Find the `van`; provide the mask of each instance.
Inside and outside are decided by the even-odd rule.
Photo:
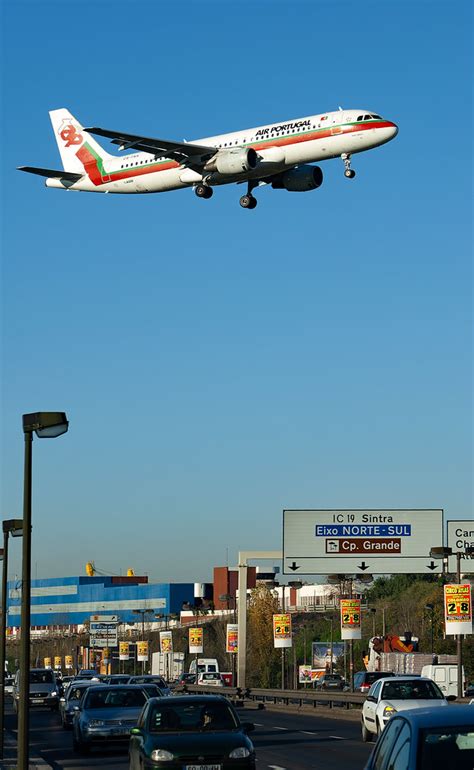
[[[60,685],[56,678],[55,672],[51,669],[39,668],[29,670],[29,707],[44,706],[48,707],[52,710],[58,710],[61,691]],[[12,693],[14,710],[18,712],[18,705],[20,697],[20,671],[18,670],[15,675],[15,679]]]
[[[197,670],[198,674],[203,673],[219,673],[219,667],[217,659],[213,658],[197,658]],[[194,658],[191,662],[189,669],[189,673],[196,674],[196,659]]]
[[[439,687],[445,696],[451,695],[458,696],[458,672],[456,664],[430,664],[422,667],[421,676],[427,677],[433,680]],[[463,666],[462,671],[463,695],[467,685]]]

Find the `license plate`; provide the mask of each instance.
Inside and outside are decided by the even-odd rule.
[[[31,698],[31,703],[36,704],[40,704],[44,702],[44,700],[40,698],[33,698],[32,700]]]
[[[112,730],[110,734],[115,736],[119,736],[126,735],[130,733],[130,730],[126,728],[118,728],[113,730]]]
[[[221,764],[201,764],[197,765],[195,764],[193,765],[188,765],[184,766],[184,770],[221,770],[222,766]]]

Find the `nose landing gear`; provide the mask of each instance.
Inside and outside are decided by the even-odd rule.
[[[253,180],[249,180],[247,194],[242,195],[239,201],[240,205],[244,208],[249,209],[254,209],[257,205],[257,200],[252,194],[253,189],[258,186],[258,181]]]
[[[345,168],[344,172],[344,176],[351,179],[355,177],[356,173],[355,171],[351,169],[351,157],[350,153],[343,153],[340,158],[343,160]]]

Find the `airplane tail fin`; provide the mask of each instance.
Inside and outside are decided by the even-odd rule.
[[[90,155],[95,156],[95,160],[100,161],[111,159],[115,157],[105,151],[91,135],[84,130],[82,126],[71,114],[67,109],[63,108],[49,112],[52,125],[63,165],[65,171],[84,174],[85,160],[90,160]]]

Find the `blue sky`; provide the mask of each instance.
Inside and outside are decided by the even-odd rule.
[[[281,548],[282,508],[444,508],[448,518],[472,518],[472,197],[471,11],[469,2],[247,2],[13,2],[3,3],[2,517],[22,516],[23,412],[65,409],[70,420],[70,433],[56,441],[34,443],[33,574],[39,578],[84,573],[86,561],[117,575],[130,567],[154,580],[207,580],[214,565],[236,564],[238,550]],[[191,139],[335,109],[339,106],[368,108],[398,123],[401,133],[388,146],[354,157],[355,180],[345,180],[341,161],[323,162],[324,184],[318,191],[301,194],[261,189],[256,211],[243,211],[238,204],[240,186],[219,187],[210,201],[199,201],[191,190],[148,196],[76,195],[45,189],[41,179],[16,172],[18,164],[58,168],[59,158],[47,111],[66,106],[83,123],[169,139]],[[12,571],[18,569],[17,543],[12,548]]]

